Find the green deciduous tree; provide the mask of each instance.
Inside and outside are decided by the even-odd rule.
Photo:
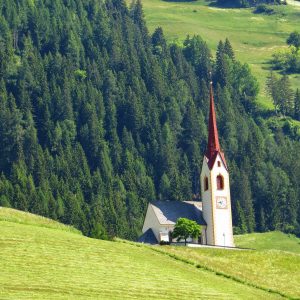
[[[193,238],[197,238],[200,236],[201,232],[201,226],[199,225],[194,221],[184,218],[179,218],[176,222],[174,229],[172,233],[172,238],[177,238],[178,241],[184,239],[186,246],[187,240],[189,237]]]
[[[287,44],[290,45],[294,46],[296,49],[298,51],[300,47],[300,33],[297,31],[293,31],[295,32],[292,32],[289,36],[287,40]]]

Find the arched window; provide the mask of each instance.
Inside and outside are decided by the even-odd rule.
[[[224,179],[222,175],[218,175],[217,178],[217,189],[219,190],[223,190],[224,188]]]
[[[208,177],[205,177],[204,182],[204,191],[207,191],[209,188],[209,184]]]
[[[221,163],[222,162],[218,161],[218,167],[221,167]]]

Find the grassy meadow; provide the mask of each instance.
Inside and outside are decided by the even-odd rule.
[[[300,299],[300,287],[299,283],[300,279],[300,239],[293,236],[286,235],[280,232],[270,232],[268,233],[259,233],[237,236],[235,238],[236,245],[240,247],[255,248],[256,250],[230,250],[198,248],[172,247],[167,247],[163,249],[168,253],[184,259],[187,259],[202,268],[207,268],[221,274],[226,276],[230,276],[247,284],[279,292],[289,298],[296,299]]]
[[[206,41],[211,49],[215,50],[219,40],[229,38],[235,50],[238,59],[249,64],[260,84],[260,92],[258,101],[264,109],[272,109],[273,105],[271,101],[267,96],[265,92],[265,82],[269,72],[269,66],[268,62],[275,50],[282,47],[286,47],[285,41],[289,33],[295,30],[299,30],[300,8],[292,5],[276,7],[276,14],[272,15],[258,14],[254,14],[252,9],[226,9],[209,6],[209,1],[199,0],[188,2],[156,0],[142,0],[145,15],[148,26],[151,32],[159,26],[162,27],[166,36],[169,41],[175,41],[181,44],[187,35],[191,35],[198,34]],[[294,75],[290,77],[294,88],[300,87],[300,75]]]
[[[58,229],[64,231],[70,232],[82,235],[82,233],[78,230],[71,226],[65,225],[44,217],[21,211],[9,208],[0,207],[0,222],[6,221],[20,224],[29,225],[54,229]]]
[[[0,299],[167,299],[278,299],[282,296],[234,280],[228,276],[221,276],[212,271],[197,267],[193,264],[188,263],[183,259],[176,259],[160,251],[167,251],[170,247],[150,247],[127,242],[113,242],[91,239],[71,231],[66,227],[49,220],[50,226],[45,226],[45,219],[25,213],[21,213],[26,222],[20,220],[21,216],[15,216],[18,212],[7,209],[1,209],[0,226],[1,230],[0,239]],[[219,260],[218,256],[223,256],[225,260],[233,259],[234,264],[238,261],[233,255],[239,251],[223,251],[215,252],[211,250],[205,257],[210,258],[208,263],[214,266],[212,258]],[[181,255],[197,260],[192,251],[198,251],[185,248],[178,248]],[[255,265],[260,269],[261,261],[254,261]],[[282,271],[281,266],[274,265],[275,270]],[[235,269],[237,273],[240,268],[237,264]],[[292,277],[293,273],[282,275]]]
[[[235,236],[235,242],[238,247],[245,248],[253,248],[257,250],[276,250],[294,253],[300,255],[300,239],[292,235],[288,235],[281,232],[268,232],[264,233],[255,233],[240,235]]]

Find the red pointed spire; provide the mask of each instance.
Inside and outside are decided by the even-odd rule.
[[[219,153],[225,166],[227,169],[226,161],[224,155],[224,154],[221,150],[219,142],[219,139],[217,125],[215,109],[213,90],[213,85],[211,81],[210,84],[210,109],[209,113],[208,140],[207,149],[205,155],[207,157],[208,161],[209,168],[212,168],[216,159],[216,158]]]
[[[210,101],[209,122],[209,128],[208,141],[206,153],[206,157],[210,160],[214,155],[216,151],[220,151],[220,147],[218,134],[216,118],[215,107],[214,103],[213,86],[211,81],[210,83]]]

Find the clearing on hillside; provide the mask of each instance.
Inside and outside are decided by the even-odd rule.
[[[266,96],[265,89],[266,78],[269,73],[269,67],[268,62],[275,50],[282,47],[286,47],[286,39],[291,31],[299,30],[300,8],[292,5],[274,7],[276,13],[272,15],[260,14],[254,14],[252,9],[226,9],[210,6],[210,1],[200,0],[187,2],[183,1],[142,0],[144,10],[147,24],[151,32],[158,27],[162,27],[166,36],[169,41],[176,41],[180,43],[185,39],[187,35],[200,35],[208,44],[210,48],[216,50],[217,45],[219,40],[224,40],[227,36],[232,44],[239,60],[250,64],[252,71],[257,78],[260,84],[260,92],[258,100],[262,107],[268,109],[272,109],[273,105],[270,99]],[[291,76],[293,87],[300,87],[300,75]]]

